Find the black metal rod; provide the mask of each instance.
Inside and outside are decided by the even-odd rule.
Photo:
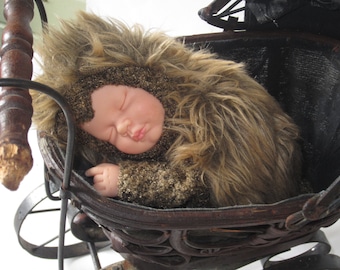
[[[98,253],[94,243],[92,242],[87,242],[88,247],[90,252],[95,269],[98,270],[102,269],[101,266],[98,256]]]
[[[224,12],[215,16],[217,18],[221,18],[226,16],[230,16],[230,15],[239,13],[240,12],[245,11],[245,8],[238,8],[240,9],[233,10],[226,12]]]
[[[233,13],[233,10],[231,10],[241,2],[244,0],[239,0],[237,1],[236,1],[231,5],[224,11],[216,17],[222,17],[233,14],[234,13],[236,13],[244,10],[245,9],[244,7],[242,8],[236,9]]]
[[[41,0],[35,0],[35,2],[37,6],[39,13],[43,29],[44,29],[44,28],[48,22],[47,17],[46,11],[44,5]]]
[[[40,248],[44,247],[49,244],[60,237],[58,236],[60,235],[56,236],[46,241],[33,249],[36,250]],[[66,233],[70,231],[71,230],[69,229],[64,232]]]
[[[59,230],[58,260],[59,270],[64,270],[64,252],[65,236],[65,232],[67,209],[67,203],[69,198],[67,190],[69,188],[71,175],[73,166],[74,152],[75,130],[75,123],[70,107],[61,94],[52,88],[40,83],[28,80],[23,79],[11,78],[2,78],[0,81],[0,87],[16,87],[24,89],[30,89],[34,90],[39,91],[49,96],[59,105],[63,112],[65,116],[68,129],[67,140],[67,144],[66,148],[63,181],[62,186],[60,191],[61,201],[60,225]]]

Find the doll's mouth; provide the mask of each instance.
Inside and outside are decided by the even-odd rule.
[[[144,138],[145,134],[145,127],[143,127],[143,128],[137,131],[133,134],[132,139],[135,141],[140,141]]]

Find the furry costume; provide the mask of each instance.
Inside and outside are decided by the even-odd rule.
[[[78,125],[90,120],[94,114],[91,104],[91,93],[101,86],[111,84],[117,85],[121,84],[141,88],[151,93],[159,99],[165,108],[166,116],[163,134],[160,140],[154,148],[142,154],[132,155],[121,153],[112,145],[98,140],[79,129],[77,135],[77,149],[94,165],[108,160],[120,165],[119,188],[119,198],[123,200],[154,207],[164,208],[188,206],[202,207],[209,206],[224,206],[257,203],[272,203],[298,194],[298,185],[300,174],[300,149],[297,141],[299,137],[298,129],[292,121],[281,109],[276,101],[257,83],[247,75],[242,65],[231,61],[221,60],[204,50],[194,51],[176,40],[158,32],[144,32],[140,26],[129,28],[116,20],[106,21],[90,14],[80,13],[74,22],[63,22],[61,30],[51,29],[45,33],[43,46],[39,48],[38,52],[42,58],[42,74],[36,80],[58,90],[71,105]],[[33,99],[34,115],[33,119],[39,130],[45,130],[57,139],[61,146],[65,143],[66,126],[64,118],[58,106],[49,97],[32,91]]]

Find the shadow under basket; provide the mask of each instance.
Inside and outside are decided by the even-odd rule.
[[[208,209],[197,208],[173,209],[153,209],[100,196],[85,179],[82,168],[78,165],[81,161],[77,156],[69,190],[73,203],[101,227],[112,243],[112,248],[118,252],[138,269],[235,269],[251,262],[283,252],[297,245],[313,241],[321,228],[333,224],[340,216],[340,41],[319,36],[297,33],[273,32],[251,32],[209,34],[185,37],[185,43],[196,48],[208,48],[223,58],[245,63],[250,75],[263,85],[277,99],[284,109],[301,128],[304,161],[303,176],[312,186],[314,193],[305,194],[269,205],[250,205]],[[64,155],[54,140],[42,132],[39,136],[39,144],[51,181],[61,184],[64,167]]]

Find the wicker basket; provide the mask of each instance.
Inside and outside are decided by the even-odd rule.
[[[340,216],[339,198],[340,188],[340,41],[319,36],[284,32],[241,32],[239,33],[223,33],[185,37],[186,43],[196,48],[207,47],[217,53],[220,57],[245,62],[251,76],[266,87],[301,128],[303,141],[304,168],[303,175],[312,186],[315,193],[305,194],[270,205],[253,205],[208,209],[172,209],[160,210],[123,202],[100,196],[88,183],[84,175],[84,162],[77,156],[69,190],[74,204],[100,225],[112,243],[112,248],[118,252],[139,269],[234,269],[253,261],[285,251],[296,245],[312,241],[320,228],[334,223]],[[42,132],[39,138],[40,148],[51,180],[60,184],[64,168],[64,155],[53,140]]]

